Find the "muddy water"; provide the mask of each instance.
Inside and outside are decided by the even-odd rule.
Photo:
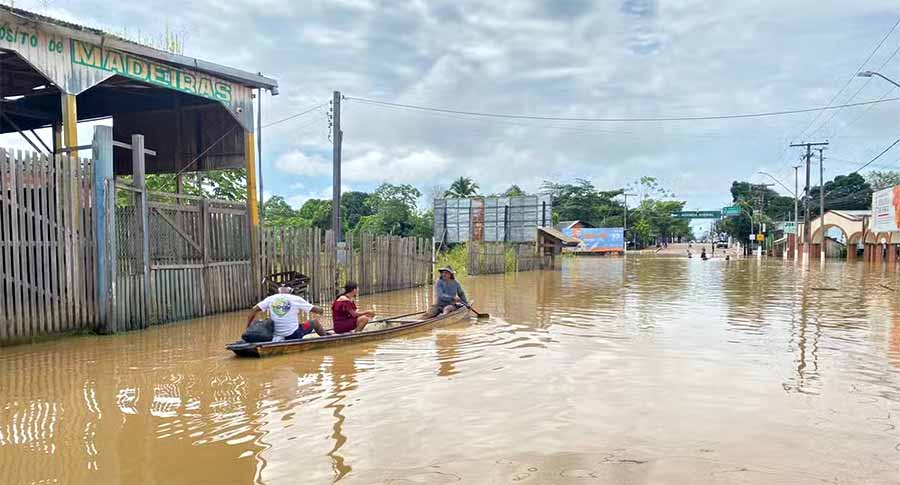
[[[242,315],[218,316],[115,337],[82,337],[0,350],[0,483],[149,483],[395,483],[898,483],[900,458],[900,284],[895,273],[867,272],[862,265],[831,264],[806,270],[774,262],[631,258],[566,261],[562,271],[479,278],[466,281],[470,293],[493,318],[367,345],[258,360],[236,360],[221,347],[240,333]],[[362,305],[376,305],[380,313],[399,313],[428,301],[426,289],[365,297]]]

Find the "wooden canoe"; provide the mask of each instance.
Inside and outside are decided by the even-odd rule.
[[[329,347],[355,344],[388,338],[442,325],[459,322],[470,317],[470,310],[464,306],[452,312],[425,320],[395,319],[389,318],[379,321],[379,326],[385,327],[371,330],[366,330],[360,333],[350,333],[322,336],[313,336],[302,339],[278,342],[248,343],[241,341],[226,345],[227,349],[233,351],[237,357],[260,357],[299,352]]]

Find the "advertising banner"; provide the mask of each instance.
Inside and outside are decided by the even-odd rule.
[[[612,252],[620,252],[624,250],[624,228],[575,228],[573,229],[564,229],[563,233],[581,241],[577,247],[575,252],[593,252],[597,253]]]
[[[882,190],[873,193],[872,212],[873,210],[873,225],[872,230],[875,232],[895,232],[900,231],[900,220],[898,220],[898,205],[900,205],[900,185],[895,187]]]

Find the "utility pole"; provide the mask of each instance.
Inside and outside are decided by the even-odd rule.
[[[632,194],[623,192],[624,200],[624,211],[623,238],[624,250],[627,254],[627,219],[628,211],[627,200],[628,196],[633,196],[637,194]]]
[[[810,167],[812,155],[812,146],[828,146],[828,141],[823,142],[790,144],[789,147],[806,147],[806,178],[804,196],[804,261],[808,261],[809,257],[809,248],[811,233],[809,223],[809,207],[810,175]]]
[[[825,249],[826,237],[824,226],[824,214],[825,216],[824,207],[825,207],[824,200],[824,177],[823,152],[825,148],[823,147],[818,149],[820,157],[820,225],[820,229],[822,241],[820,248],[820,260],[821,264],[824,264],[825,258]]]
[[[343,238],[341,220],[341,163],[342,150],[341,109],[341,95],[340,91],[334,91],[332,105],[332,132],[333,154],[333,173],[332,228],[336,242],[342,242]]]
[[[794,212],[794,235],[793,256],[795,263],[798,257],[799,247],[799,229],[798,225],[799,209],[799,192],[798,177],[800,165],[797,165],[793,167],[795,171],[795,189],[794,193],[795,197]]]

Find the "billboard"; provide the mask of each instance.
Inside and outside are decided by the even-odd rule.
[[[900,220],[898,220],[900,201],[900,185],[895,187],[881,190],[873,193],[872,212],[873,210],[873,225],[872,230],[875,232],[895,232],[900,231]]]
[[[605,253],[606,252],[620,252],[624,250],[624,228],[574,228],[572,229],[564,229],[562,233],[580,240],[579,246],[574,251],[579,252]]]
[[[454,198],[438,199],[434,200],[434,237],[436,242],[453,243],[461,243],[469,241],[498,242],[514,242],[519,243],[536,241],[537,227],[552,225],[552,210],[551,199],[547,194],[538,196]]]

